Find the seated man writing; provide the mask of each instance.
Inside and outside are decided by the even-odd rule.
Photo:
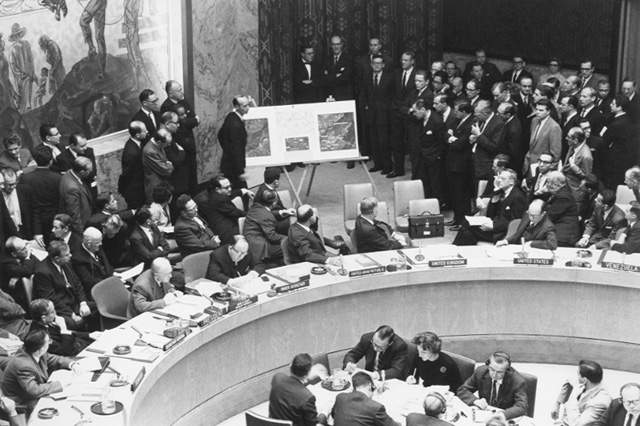
[[[528,404],[525,379],[512,367],[510,356],[504,352],[499,351],[493,353],[487,363],[477,368],[474,372],[457,391],[457,396],[469,406],[475,406],[483,410],[493,407],[504,411],[505,417],[509,419],[525,415],[527,411]],[[473,393],[478,392],[478,397]]]
[[[558,245],[556,237],[555,227],[548,218],[546,212],[542,211],[544,204],[543,200],[536,199],[531,202],[528,210],[524,215],[517,229],[514,234],[504,239],[497,242],[495,246],[503,246],[509,244],[519,244],[523,238],[527,245],[532,248],[555,250]]]
[[[227,284],[229,280],[242,276],[257,277],[265,272],[265,265],[261,262],[256,262],[250,252],[247,240],[241,235],[236,235],[234,244],[227,244],[212,251],[210,257],[206,278],[220,283]]]
[[[378,211],[378,200],[374,197],[366,197],[360,203],[360,214],[356,220],[354,232],[357,243],[357,251],[363,253],[399,249],[407,245],[405,239],[402,235],[395,233],[391,227],[386,223],[376,219]]]
[[[143,312],[152,310],[162,308],[169,304],[173,303],[182,295],[181,291],[176,290],[171,282],[172,274],[172,268],[168,259],[160,257],[153,260],[151,265],[151,269],[144,272],[137,278],[132,288],[128,307],[127,308],[127,316],[131,318],[136,316]]]
[[[527,199],[523,192],[515,185],[517,178],[516,172],[510,169],[504,169],[495,179],[495,186],[497,189],[492,196],[489,203],[486,217],[491,220],[479,226],[471,226],[467,220],[464,221],[463,226],[454,240],[452,244],[459,245],[475,245],[480,241],[495,242],[504,238],[510,221],[521,218],[527,207]]]
[[[365,370],[373,372],[378,379],[391,379],[396,378],[403,380],[405,375],[408,351],[407,345],[401,337],[395,335],[393,328],[387,325],[382,325],[376,331],[363,334],[355,347],[348,351],[343,360],[343,368],[351,373],[357,369],[356,363],[362,358],[365,357]]]

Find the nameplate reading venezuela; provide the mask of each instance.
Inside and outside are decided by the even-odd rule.
[[[444,259],[428,260],[428,266],[434,268],[439,267],[462,266],[467,265],[467,258],[454,258],[452,259]]]
[[[602,267],[605,268],[623,271],[640,272],[640,266],[637,265],[614,262],[603,261],[601,264]]]
[[[513,261],[514,264],[535,265],[541,265],[550,266],[554,264],[554,259],[550,258],[514,258]]]
[[[300,281],[292,283],[288,283],[281,285],[276,285],[274,289],[278,293],[285,293],[293,291],[302,288],[310,286],[310,275],[306,275],[301,277]]]
[[[374,267],[370,267],[362,269],[353,270],[349,271],[349,277],[359,277],[382,273],[386,272],[386,267],[384,266],[376,266]]]

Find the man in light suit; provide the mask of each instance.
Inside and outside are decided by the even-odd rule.
[[[59,191],[60,199],[60,211],[68,214],[72,219],[72,231],[81,234],[87,221],[93,212],[93,199],[89,189],[85,182],[86,178],[91,175],[93,169],[91,160],[82,156],[78,156],[74,161],[73,168],[62,177],[60,181]]]
[[[399,426],[387,413],[384,406],[378,402],[374,401],[372,397],[376,389],[372,378],[367,373],[359,372],[352,376],[353,392],[340,393],[337,397],[331,413],[334,419],[334,426],[350,426],[358,424],[362,425],[381,426]]]
[[[406,423],[407,426],[448,426],[452,424],[440,419],[446,412],[447,407],[446,400],[438,393],[428,393],[423,402],[424,414],[418,413],[412,413],[407,416]]]
[[[323,240],[317,232],[318,226],[318,218],[310,205],[307,204],[299,206],[296,212],[298,221],[289,228],[287,249],[292,263],[309,262],[323,264],[327,263],[335,265],[339,265],[339,261],[337,257],[331,257],[327,252]]]
[[[606,426],[639,426],[640,412],[640,384],[634,382],[630,382],[623,385],[620,390],[620,397],[613,400],[609,408],[607,417]]]
[[[377,213],[378,200],[374,197],[366,197],[360,203],[360,214],[356,221],[354,230],[357,243],[357,250],[361,253],[399,249],[407,244],[403,236],[394,232],[392,228],[386,223],[376,219]]]
[[[142,144],[146,141],[148,132],[145,124],[141,121],[132,121],[129,125],[129,133],[130,137],[125,144],[122,154],[121,162],[122,172],[118,181],[118,190],[127,202],[127,207],[131,209],[139,209],[145,202],[144,171],[142,157]]]
[[[561,144],[562,131],[558,123],[550,117],[551,109],[551,102],[545,99],[541,99],[536,104],[536,114],[531,123],[531,132],[529,145],[529,149],[525,157],[523,168],[523,174],[526,174],[531,164],[536,163],[541,153],[551,153],[554,158],[561,158],[562,142]]]
[[[616,192],[610,189],[603,189],[594,200],[595,206],[591,217],[587,220],[584,232],[581,238],[575,245],[579,247],[586,247],[595,244],[596,248],[601,249],[611,246],[609,241],[617,239],[617,233],[623,229],[627,224],[625,214],[623,210],[615,204],[616,200]]]
[[[596,362],[588,360],[581,360],[578,365],[578,380],[580,387],[576,390],[577,398],[577,407],[574,406],[574,401],[568,402],[573,389],[568,382],[563,384],[554,408],[551,414],[552,419],[558,419],[561,404],[567,404],[566,410],[562,419],[562,423],[569,426],[581,426],[585,425],[596,426],[604,426],[606,423],[608,409],[612,399],[602,384],[603,372],[602,367]]]
[[[220,244],[220,238],[216,235],[212,231],[205,220],[198,215],[198,207],[188,194],[181,194],[176,201],[176,207],[180,214],[179,218],[176,220],[174,228],[174,235],[179,248],[184,256],[190,254],[217,248]]]
[[[151,265],[151,269],[144,272],[137,278],[131,290],[130,298],[127,310],[127,316],[131,318],[149,310],[159,309],[175,302],[183,293],[176,290],[171,282],[172,274],[172,268],[168,259],[160,257],[154,260]]]
[[[562,171],[567,179],[567,184],[572,191],[578,205],[578,212],[583,211],[584,203],[586,203],[587,191],[582,181],[592,172],[593,164],[593,160],[590,149],[586,143],[586,137],[583,131],[578,127],[571,128],[566,136],[567,144],[569,149],[565,158]]]
[[[142,159],[144,174],[144,184],[147,203],[151,203],[153,188],[163,182],[168,182],[174,170],[173,164],[168,160],[165,149],[172,141],[172,136],[168,129],[162,128],[156,132],[154,136],[142,149]]]

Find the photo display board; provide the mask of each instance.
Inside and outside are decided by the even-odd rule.
[[[273,106],[251,108],[243,118],[247,132],[246,161],[247,166],[260,166],[279,165],[294,162],[320,162],[338,160],[346,160],[360,157],[358,146],[355,101],[345,101]]]

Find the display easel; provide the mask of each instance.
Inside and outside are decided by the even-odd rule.
[[[308,197],[310,193],[317,167],[323,163],[332,162],[348,162],[350,161],[357,162],[361,165],[373,187],[373,192],[374,196],[377,196],[377,188],[375,182],[370,174],[366,163],[370,158],[366,156],[352,158],[335,159],[318,162],[304,162],[304,164],[311,167],[311,174],[304,197]],[[274,165],[281,168],[293,192],[295,199],[299,206],[303,204],[301,194],[302,189],[310,167],[305,167],[297,187],[294,183],[284,164],[282,165]]]

